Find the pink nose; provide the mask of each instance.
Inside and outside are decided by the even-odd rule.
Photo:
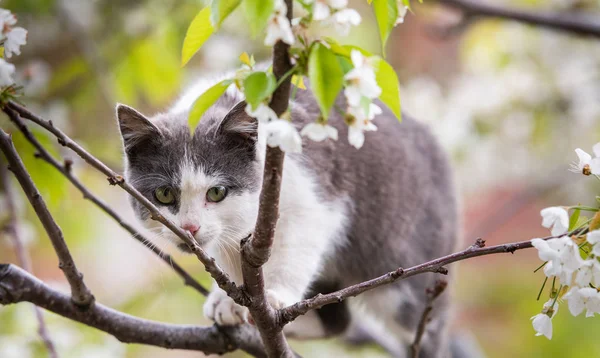
[[[181,229],[191,232],[192,235],[194,235],[198,232],[200,227],[196,225],[190,224],[184,224]]]

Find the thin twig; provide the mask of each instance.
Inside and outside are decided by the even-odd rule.
[[[68,296],[51,288],[30,274],[14,265],[0,264],[0,304],[4,305],[21,302],[30,302],[38,306],[62,316],[95,328],[112,335],[122,342],[150,345],[172,349],[196,350],[202,351],[206,354],[222,354],[236,350],[241,349],[254,356],[262,358],[266,357],[260,338],[255,329],[247,324],[233,327],[203,327],[191,325],[179,325],[156,322],[131,316],[112,309],[97,303],[84,310],[73,304]]]
[[[6,108],[16,111],[21,117],[32,121],[48,131],[55,136],[60,144],[71,149],[90,165],[107,176],[109,184],[114,185],[118,185],[144,206],[149,212],[152,219],[160,222],[168,228],[186,243],[190,249],[205,267],[206,271],[210,273],[220,287],[237,303],[244,306],[248,305],[248,298],[244,291],[238,287],[205,251],[201,248],[190,234],[182,229],[166,218],[160,213],[159,209],[120,175],[111,169],[105,164],[87,151],[58,128],[54,126],[52,122],[44,119],[36,115],[27,109],[13,101],[7,102]]]
[[[273,243],[276,224],[279,217],[279,200],[283,168],[284,154],[279,148],[267,147],[264,166],[262,186],[260,196],[258,215],[253,236],[241,242],[242,272],[245,288],[250,298],[249,312],[258,329],[265,344],[265,349],[269,357],[280,357],[284,358],[293,357],[293,353],[289,347],[282,330],[283,326],[279,324],[277,312],[266,299],[262,266],[268,261]],[[279,40],[275,45],[273,51],[273,73],[280,84],[273,93],[270,106],[279,117],[288,109],[292,76],[284,77],[292,68],[289,53],[289,45]],[[293,6],[293,0],[285,0],[287,8],[287,20],[291,21]]]
[[[9,108],[4,109],[11,120],[23,134],[28,141],[34,146],[37,151],[35,156],[43,160],[55,168],[62,174],[82,193],[84,198],[89,200],[99,207],[103,211],[115,220],[122,227],[126,230],[138,241],[155,254],[175,271],[178,275],[182,277],[185,285],[192,287],[203,295],[208,295],[209,291],[205,288],[179,265],[174,261],[172,257],[155,246],[132,225],[122,218],[100,198],[92,193],[78,178],[73,175],[71,166],[71,162],[67,160],[62,164],[49,153],[29,130],[17,113]]]
[[[71,288],[72,298],[73,302],[82,307],[87,307],[93,304],[94,297],[83,281],[83,276],[78,270],[65,241],[61,230],[48,210],[44,201],[24,166],[22,161],[15,149],[9,134],[0,129],[0,148],[3,152],[10,166],[10,170],[14,173],[28,199],[45,229],[51,241],[59,260],[59,266],[65,275]]]
[[[437,280],[433,288],[427,289],[427,300],[426,305],[418,325],[414,340],[411,346],[411,350],[412,358],[418,358],[419,356],[420,346],[421,340],[425,332],[425,328],[430,319],[429,315],[430,315],[433,309],[433,304],[436,299],[443,293],[447,286],[447,281],[443,280]]]
[[[406,269],[400,268],[376,278],[327,294],[320,294],[279,310],[280,320],[280,324],[284,325],[294,320],[299,316],[328,304],[340,302],[350,297],[356,296],[362,293],[384,285],[420,274],[428,272],[447,274],[448,270],[444,267],[452,263],[474,257],[500,253],[514,253],[515,251],[532,247],[531,240],[493,246],[485,247],[485,241],[480,238],[473,245],[464,250],[429,261]],[[541,238],[545,240],[559,237],[564,235],[558,236],[550,236]]]
[[[464,12],[467,17],[488,17],[506,19],[556,30],[559,30],[575,34],[596,37],[600,38],[600,21],[598,16],[588,15],[583,13],[571,12],[554,12],[530,11],[518,9],[508,8],[501,6],[487,4],[479,1],[477,2],[469,0],[439,0],[439,3],[456,8]]]
[[[31,260],[23,242],[23,238],[21,228],[22,228],[16,206],[15,194],[9,178],[7,167],[4,163],[0,163],[0,182],[4,192],[6,207],[8,215],[8,220],[3,229],[11,236],[17,258],[17,262],[25,271],[32,272]],[[54,358],[58,358],[58,354],[48,332],[43,314],[39,307],[34,306],[34,311],[38,324],[38,333],[47,349],[49,357]]]

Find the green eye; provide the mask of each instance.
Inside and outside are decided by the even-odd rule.
[[[157,188],[154,192],[154,195],[157,201],[158,201],[164,205],[170,205],[174,203],[175,201],[175,197],[172,188],[165,186],[166,187],[161,187]]]
[[[219,202],[223,200],[226,196],[227,194],[227,190],[225,187],[221,186],[215,186],[217,187],[213,187],[208,190],[206,196],[208,201],[211,202]]]

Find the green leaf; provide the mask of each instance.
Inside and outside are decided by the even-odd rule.
[[[398,9],[396,0],[373,0],[373,6],[378,25],[380,35],[382,50],[384,54],[385,51],[385,46],[392,30],[396,22],[398,15]]]
[[[182,63],[181,61],[182,68],[186,64],[201,47],[208,38],[213,34],[215,30],[210,20],[211,16],[211,11],[210,7],[205,7],[200,11],[192,21],[187,31],[182,48]]]
[[[255,110],[259,104],[271,96],[276,87],[276,79],[272,73],[260,72],[254,72],[245,78],[243,84],[246,101]]]
[[[339,61],[334,53],[328,48],[318,42],[311,51],[308,63],[308,75],[313,92],[320,107],[323,116],[326,120],[334,103],[336,98],[343,86],[343,72]]]
[[[572,231],[575,228],[579,218],[580,214],[580,209],[575,209],[570,217],[569,222],[569,226],[568,231]]]
[[[193,133],[200,120],[202,116],[206,111],[209,108],[221,97],[228,87],[232,82],[232,80],[223,80],[210,88],[197,98],[193,105],[188,117],[188,125],[192,133]]]
[[[273,12],[274,8],[274,0],[244,0],[243,4],[244,8],[244,12],[247,18],[252,35],[257,36],[266,25],[268,20]]]
[[[237,8],[241,2],[241,0],[213,0],[211,6],[211,14],[210,18],[212,26],[216,29],[220,27],[223,21]]]
[[[382,92],[379,99],[390,108],[391,111],[395,114],[399,121],[401,121],[401,114],[400,91],[398,78],[392,66],[384,60],[380,59],[377,64],[376,71],[376,80],[379,87],[381,88]]]

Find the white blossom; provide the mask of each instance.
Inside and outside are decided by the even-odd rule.
[[[553,301],[555,299],[551,299],[544,304],[543,308],[542,313],[536,315],[531,318],[533,327],[536,332],[536,336],[544,335],[546,338],[551,339],[552,337],[552,319],[556,314],[558,310],[558,303]]]
[[[572,277],[581,264],[581,258],[579,254],[578,247],[569,236],[564,236],[560,238],[545,240],[537,238],[531,240],[532,244],[538,251],[539,258],[543,261],[548,261],[544,267],[544,272],[547,277],[557,276],[562,285],[571,285]]]
[[[344,93],[349,105],[353,107],[360,106],[362,98],[373,99],[377,97],[381,94],[381,89],[377,84],[374,70],[371,59],[363,56],[361,52],[353,49],[351,53],[351,58],[354,68],[347,73],[344,78],[347,84]]]
[[[261,123],[265,123],[277,120],[278,118],[277,114],[267,105],[260,103],[257,108],[253,110],[249,103],[245,108],[246,113],[250,116],[257,119]]]
[[[330,21],[326,22],[327,24],[332,23],[337,33],[342,36],[346,36],[349,34],[351,26],[357,26],[361,23],[362,19],[360,15],[356,10],[347,8],[338,11],[333,14]]]
[[[573,316],[577,316],[582,313],[585,308],[586,312],[586,317],[593,317],[595,313],[600,313],[600,295],[596,289],[589,287],[577,288],[579,287],[573,287],[563,298],[568,301],[569,310]]]
[[[267,33],[265,39],[264,44],[268,46],[273,46],[276,42],[280,40],[290,45],[294,43],[295,39],[291,27],[290,22],[287,18],[287,7],[283,0],[276,0],[274,12],[269,19],[267,27]]]
[[[397,1],[398,5],[398,16],[397,18],[394,26],[404,23],[404,19],[408,11],[408,7],[403,5],[403,2],[400,0],[401,1]]]
[[[596,257],[600,257],[600,245],[598,245],[598,242],[600,242],[600,230],[595,230],[590,232],[586,235],[586,239],[589,244],[593,245],[592,252],[592,254],[596,256]],[[598,281],[598,284],[600,284],[600,281]]]
[[[309,123],[302,129],[300,133],[302,136],[306,136],[312,140],[319,142],[329,138],[336,140],[338,139],[338,133],[337,129],[331,126],[326,124],[316,123]]]
[[[568,212],[564,208],[558,207],[549,207],[549,208],[542,209],[540,213],[543,219],[542,224],[545,228],[552,228],[550,233],[554,236],[561,235],[567,233],[569,224],[569,219]]]
[[[340,35],[347,36],[351,26],[356,26],[360,24],[362,20],[361,16],[356,10],[347,8],[348,2],[347,0],[311,0],[306,3],[311,4],[314,2],[312,14],[312,19],[315,21],[322,21],[324,25],[333,26]]]
[[[0,9],[0,30],[10,27],[15,25],[17,21],[16,17],[11,12],[11,11],[4,9]]]
[[[590,283],[594,284],[595,286],[600,285],[600,262],[595,258],[586,260],[582,260],[576,274],[575,281],[575,285],[582,287],[589,286]]]
[[[365,131],[376,131],[377,127],[372,122],[375,116],[382,113],[381,107],[371,103],[368,108],[369,113],[366,113],[362,107],[348,107],[349,123],[348,140],[351,145],[358,149],[362,147],[365,139],[364,134]]]
[[[278,119],[279,120],[272,121],[266,124],[267,140],[267,144],[271,147],[278,147],[283,151],[287,153],[301,153],[302,149],[302,140],[298,132],[292,123],[286,120]]]
[[[4,59],[0,58],[0,86],[6,86],[10,85],[14,83],[14,81],[12,77],[14,75],[15,71],[15,66],[5,61]]]
[[[27,36],[27,30],[21,27],[15,27],[6,32],[5,33],[6,38],[4,43],[5,55],[9,59],[13,54],[20,55],[20,46],[25,45]]]
[[[592,158],[592,156],[580,148],[574,149],[578,157],[579,161],[578,163],[572,163],[570,171],[577,173],[582,173],[586,175],[592,174],[596,175],[600,175],[600,143],[596,143],[593,147],[593,152],[596,158]]]

